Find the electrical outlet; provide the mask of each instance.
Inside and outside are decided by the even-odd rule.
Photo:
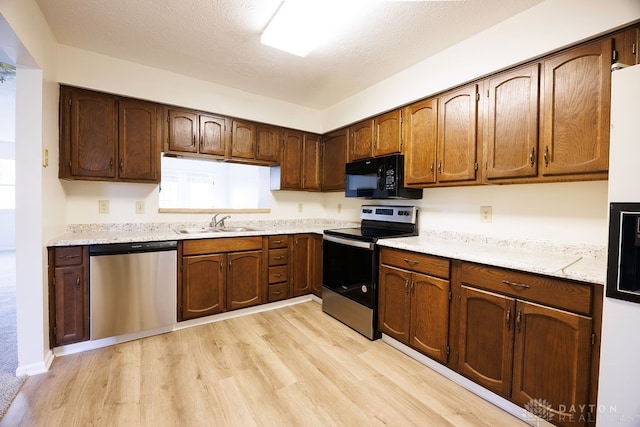
[[[491,223],[492,221],[492,206],[481,206],[480,209],[480,222],[483,223]]]
[[[303,203],[298,203],[298,213],[302,213],[303,211]]]
[[[99,200],[98,203],[98,208],[99,214],[109,214],[110,210],[110,205],[109,200]]]
[[[135,210],[136,214],[144,214],[145,212],[145,202],[143,201],[136,201],[135,206]]]
[[[337,204],[337,213],[340,214],[342,210],[342,204]]]

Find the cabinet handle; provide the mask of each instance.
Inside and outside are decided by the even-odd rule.
[[[81,257],[78,255],[67,255],[63,256],[59,256],[56,258],[64,260],[68,260]]]
[[[278,273],[273,276],[277,277],[281,277],[285,274],[283,273]]]
[[[409,292],[409,278],[407,278],[405,284],[405,293],[408,294]]]
[[[120,172],[124,171],[123,170],[123,168],[124,164],[123,159],[120,159],[119,168]]]
[[[79,288],[80,286],[80,277],[78,274],[76,277],[76,287]]]
[[[507,280],[503,280],[502,283],[510,286],[522,288],[526,289],[530,288],[530,285],[514,282],[509,281]]]
[[[434,172],[434,162],[432,162],[430,166],[430,173],[433,174]]]
[[[517,314],[516,321],[516,328],[517,332],[521,332],[521,320],[522,314],[520,310],[519,310]]]
[[[109,165],[111,171],[113,168],[113,158],[110,159],[110,163]]]
[[[202,149],[203,146],[203,139],[204,139],[202,135],[200,135],[200,137],[199,144]]]
[[[411,283],[411,289],[410,287],[411,293],[415,293],[414,292],[415,279],[412,278]]]
[[[192,145],[195,146],[196,144],[196,137],[194,133],[192,140]]]
[[[274,244],[280,244],[284,242],[281,240],[276,240],[275,239]]]
[[[548,146],[545,146],[544,156],[544,162],[545,166],[548,166],[549,164],[549,150]]]
[[[510,325],[511,311],[511,307],[508,307],[506,315],[506,326],[507,330],[510,330]]]
[[[274,295],[281,295],[282,293],[282,291],[274,291],[274,293],[273,291]]]
[[[219,264],[220,271],[222,271],[223,267],[223,263],[222,262],[220,263]]]
[[[404,258],[404,261],[409,264],[411,265],[415,265],[419,264],[419,261],[410,259]]]
[[[284,256],[277,256],[273,258],[276,260],[280,260],[284,259]]]
[[[534,165],[534,159],[535,151],[535,147],[532,147],[530,152],[529,159],[530,166],[533,167]]]

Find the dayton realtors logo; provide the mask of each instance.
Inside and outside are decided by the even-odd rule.
[[[549,422],[553,420],[554,414],[551,409],[551,404],[544,399],[532,399],[524,405],[525,413],[525,420],[531,422],[536,421],[536,426],[540,426],[540,420],[548,421]]]

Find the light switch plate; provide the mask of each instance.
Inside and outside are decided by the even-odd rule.
[[[135,210],[136,214],[144,214],[145,212],[145,202],[143,201],[136,201],[135,206]]]

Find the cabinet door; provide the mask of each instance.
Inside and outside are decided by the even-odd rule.
[[[311,234],[299,234],[294,237],[292,256],[293,261],[292,266],[293,270],[291,287],[292,289],[291,295],[294,297],[311,293],[313,289],[312,282],[314,275],[313,267],[311,262],[313,246]]]
[[[413,104],[405,109],[403,128],[404,135],[405,171],[405,186],[418,186],[437,182],[435,172],[436,164],[437,129],[437,97]]]
[[[72,176],[79,177],[102,178],[115,179],[116,175],[118,129],[117,104],[117,99],[111,96],[82,90],[70,89],[70,128],[69,132],[70,142],[70,171]]]
[[[226,144],[226,127],[225,118],[206,115],[199,115],[199,152],[203,154],[208,154],[221,156],[225,156]]]
[[[255,159],[256,149],[256,128],[255,124],[247,122],[242,122],[237,120],[233,120],[231,142],[231,156],[235,158]]]
[[[225,286],[226,280],[225,255],[220,254],[183,257],[182,309],[180,310],[181,316],[180,320],[185,320],[225,312]]]
[[[438,107],[438,164],[437,169],[439,182],[471,181],[476,179],[477,161],[477,105],[478,93],[476,83],[445,94],[439,98]]]
[[[352,125],[349,129],[350,133],[349,144],[349,157],[348,161],[371,157],[372,155],[373,129],[373,120],[365,120],[365,121]]]
[[[280,161],[281,137],[280,129],[274,126],[262,125],[257,125],[257,140],[256,159],[276,163]]]
[[[285,132],[281,163],[281,189],[302,189],[302,163],[303,141],[303,132],[287,130]]]
[[[589,402],[590,364],[592,319],[587,317],[531,303],[519,301],[516,306],[515,325],[515,347],[514,351],[512,399],[522,406],[534,399],[543,399],[549,403],[554,416],[553,421],[560,421],[560,424],[585,425],[586,423],[571,424],[570,421],[577,421],[580,416],[588,417],[586,413],[580,413],[580,408]],[[565,413],[559,412],[561,408],[565,408]],[[589,411],[588,404],[584,411]]]
[[[532,177],[537,176],[538,137],[539,73],[539,64],[534,64],[517,70],[501,74],[486,81],[487,91],[486,138],[485,142],[486,152],[486,176],[488,180],[506,178]]]
[[[611,58],[611,39],[603,39],[562,53],[544,61],[541,143],[543,171],[543,175],[562,175],[604,172],[608,171],[610,114]]]
[[[320,190],[320,171],[321,154],[320,135],[305,134],[304,138],[303,153],[303,184],[302,188],[308,190]]]
[[[638,63],[638,45],[640,34],[640,27],[633,27],[620,32],[613,35],[613,44],[612,61],[628,65],[634,65]]]
[[[186,110],[178,110],[170,109],[167,114],[168,126],[168,151],[198,153],[197,134],[198,136],[198,115],[194,112]]]
[[[88,287],[85,279],[84,268],[81,264],[77,266],[58,267],[54,269],[55,314],[55,344],[59,346],[89,339]]]
[[[447,363],[448,359],[449,315],[449,300],[450,284],[448,280],[444,280],[414,272],[412,276],[411,289],[411,330],[409,344],[421,352],[434,359],[443,363]]]
[[[375,133],[374,137],[373,154],[374,157],[401,152],[401,148],[402,136],[401,132],[402,126],[402,110],[397,110],[379,116],[374,119],[374,129]]]
[[[460,373],[490,390],[507,398],[510,397],[512,370],[513,344],[513,318],[515,314],[515,300],[509,297],[476,289],[463,285],[461,288],[460,303],[459,346],[459,359],[458,364]]]
[[[310,265],[311,286],[313,294],[321,298],[322,297],[323,251],[322,247],[323,241],[322,235],[315,234],[311,236]]]
[[[345,190],[345,168],[347,153],[348,128],[343,130],[337,131],[325,136],[322,143],[323,154],[322,159],[321,189],[324,191],[335,190]]]
[[[411,273],[407,271],[381,264],[379,272],[379,312],[378,327],[380,331],[392,337],[405,344],[409,345],[410,321],[410,292]]]
[[[227,309],[232,310],[247,307],[264,303],[263,298],[263,285],[261,264],[262,254],[262,250],[232,253],[227,254],[228,263],[227,294]]]
[[[159,128],[160,120],[159,121],[160,107],[156,104],[133,100],[119,100],[119,129],[118,150],[119,154],[118,167],[119,178],[126,180],[160,182],[160,172],[161,132]]]

